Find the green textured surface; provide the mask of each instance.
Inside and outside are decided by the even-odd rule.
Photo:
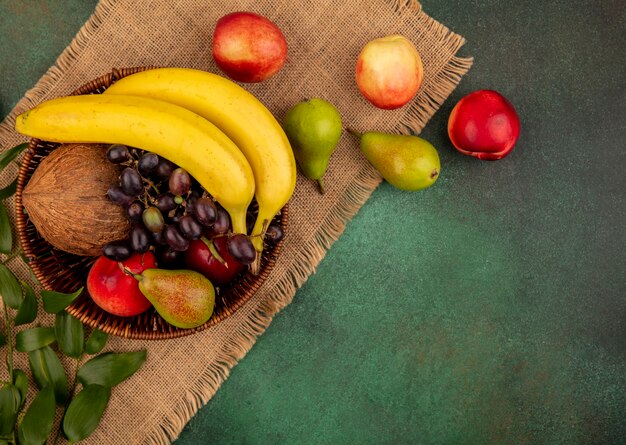
[[[368,443],[619,444],[626,435],[626,213],[625,84],[626,14],[622,1],[565,1],[427,0],[422,3],[426,11],[469,39],[463,53],[475,56],[475,66],[421,135],[440,149],[443,175],[431,190],[414,194],[399,192],[384,184],[374,193],[291,304],[283,311],[215,396],[188,425],[176,443]],[[4,115],[50,65],[93,10],[94,0],[0,2],[0,114]],[[508,158],[492,164],[457,155],[446,138],[445,127],[452,105],[465,94],[480,88],[499,89],[517,107],[523,127],[518,146]]]

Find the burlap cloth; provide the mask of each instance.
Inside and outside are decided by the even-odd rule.
[[[250,10],[269,17],[283,30],[289,45],[288,62],[276,76],[260,85],[244,85],[273,111],[279,120],[291,105],[306,98],[319,97],[329,100],[338,108],[346,125],[358,130],[409,131],[419,132],[471,66],[472,60],[454,56],[465,40],[423,13],[418,2],[382,0],[297,2],[285,0],[255,1],[149,0],[102,0],[91,17],[55,64],[25,96],[0,126],[0,143],[3,150],[25,140],[13,130],[15,116],[43,100],[67,94],[84,83],[117,67],[154,65],[190,67],[217,72],[211,56],[212,31],[219,17],[235,10]],[[148,348],[148,359],[140,372],[115,389],[102,423],[86,444],[109,444],[170,443],[199,408],[213,396],[232,368],[246,353],[269,325],[273,316],[291,301],[297,289],[315,269],[329,247],[380,182],[380,177],[360,154],[356,140],[345,133],[332,159],[325,180],[328,192],[322,197],[313,182],[300,178],[290,206],[290,226],[281,257],[271,275],[251,301],[228,320],[204,332],[180,339],[157,342],[134,341],[111,337],[108,348],[119,351]],[[362,98],[355,84],[355,61],[362,46],[371,39],[395,33],[403,34],[413,42],[422,56],[425,68],[424,84],[413,103],[397,111],[377,110]],[[30,279],[25,265],[18,258],[8,264],[20,278]],[[5,170],[0,179],[0,186],[7,185],[16,175],[16,166]],[[18,368],[27,369],[25,354],[18,354]],[[13,201],[5,201],[13,218]]]

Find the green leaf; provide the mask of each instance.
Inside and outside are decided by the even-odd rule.
[[[18,428],[18,436],[20,445],[43,445],[47,439],[51,432],[56,412],[55,400],[53,387],[47,386],[38,393],[26,412]]]
[[[67,356],[75,358],[79,358],[83,352],[84,338],[84,328],[82,323],[76,318],[65,311],[63,311],[56,314],[55,325],[55,331],[56,337],[60,350]]]
[[[108,337],[106,333],[98,329],[94,329],[90,335],[86,343],[85,350],[89,354],[97,354],[103,349],[106,344]]]
[[[22,406],[26,400],[28,389],[29,384],[28,377],[25,372],[19,369],[13,369],[13,377],[14,381],[13,383],[18,390],[20,394],[20,406]]]
[[[48,313],[55,314],[62,311],[74,301],[83,291],[83,287],[75,292],[70,294],[66,294],[58,292],[44,290],[40,293],[43,301],[43,306],[44,310]]]
[[[115,353],[111,352],[102,354],[91,359],[84,364],[80,369],[77,376],[80,382],[84,385],[96,384],[108,387],[112,387],[122,382],[136,372],[141,366],[145,360],[146,356],[146,350],[139,350],[141,351],[122,353]]]
[[[16,349],[21,352],[30,352],[48,345],[55,341],[55,330],[51,327],[35,327],[17,333],[15,338],[16,342]]]
[[[38,307],[38,303],[34,292],[30,286],[24,281],[20,281],[23,289],[24,289],[24,298],[15,317],[14,322],[16,326],[33,322],[37,316]]]
[[[0,170],[4,169],[8,165],[15,159],[16,159],[19,154],[26,149],[30,145],[27,143],[22,143],[8,150],[7,150],[0,154]]]
[[[10,197],[16,193],[17,185],[17,177],[12,183],[5,187],[1,189],[0,190],[0,200],[2,200],[6,199]]]
[[[6,339],[4,335],[5,334],[0,333],[0,347],[6,345]]]
[[[67,410],[63,420],[63,431],[72,444],[83,440],[93,433],[99,424],[109,401],[111,392],[110,388],[99,385],[87,385],[72,400]]]
[[[5,304],[14,309],[18,309],[22,302],[22,291],[18,281],[14,274],[4,265],[0,263],[0,295],[5,303]]]
[[[55,397],[57,404],[61,404],[65,402],[68,396],[67,379],[62,365],[58,357],[48,345],[42,348],[28,353],[30,367],[35,381],[40,389],[50,385],[54,387]]]
[[[12,228],[10,223],[8,214],[3,204],[0,200],[0,252],[7,254],[11,252],[13,244],[13,239]]]
[[[13,384],[5,384],[0,391],[0,436],[6,436],[13,431],[14,426],[19,408],[20,400],[20,395],[18,390]]]

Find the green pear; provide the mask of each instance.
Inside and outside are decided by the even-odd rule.
[[[199,273],[188,270],[166,270],[153,268],[144,270],[140,275],[135,275],[142,293],[153,305],[158,313],[171,325],[181,328],[193,328],[203,324],[212,316],[215,299],[215,292],[212,283],[205,277]]]
[[[336,147],[342,132],[342,123],[340,114],[332,104],[322,99],[312,97],[312,99],[298,103],[287,112],[284,119],[283,126],[294,152],[295,157],[302,173],[308,178],[318,181],[321,193],[325,191],[323,177],[327,169],[330,158]]]
[[[387,182],[400,189],[408,191],[415,191],[424,189],[431,186],[438,179],[440,172],[440,160],[437,151],[434,146],[427,141],[417,136],[388,134],[379,132],[368,132],[361,134],[352,132],[360,137],[360,146],[361,150],[370,163],[375,167]]]

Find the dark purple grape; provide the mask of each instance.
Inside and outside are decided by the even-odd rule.
[[[130,246],[132,250],[138,253],[143,253],[149,250],[150,246],[151,236],[150,237],[151,232],[147,228],[141,224],[136,224],[131,228],[130,235]]]
[[[201,194],[196,191],[192,189],[192,191],[191,191],[186,199],[187,207],[192,213],[194,207],[197,200],[201,198]]]
[[[178,226],[183,236],[190,240],[194,240],[199,239],[202,233],[202,226],[195,220],[193,216],[189,215],[184,215],[179,219]]]
[[[159,163],[159,159],[157,155],[153,153],[145,153],[139,158],[137,166],[139,171],[142,175],[148,176],[155,171]]]
[[[124,192],[129,195],[136,196],[144,191],[143,182],[141,177],[135,168],[127,167],[122,172],[120,176],[120,184]]]
[[[185,209],[181,207],[182,208],[177,209],[174,213],[169,219],[169,223],[174,224],[178,224],[183,216],[185,215]]]
[[[108,198],[114,203],[118,205],[126,207],[131,204],[134,199],[134,197],[127,194],[123,191],[121,187],[117,186],[113,186],[108,189],[107,194]]]
[[[159,195],[156,199],[156,206],[161,212],[166,213],[178,207],[174,200],[174,196],[170,193],[164,193]]]
[[[128,242],[128,240],[119,240],[108,243],[103,247],[102,251],[104,256],[111,260],[116,261],[122,261],[128,259],[131,255],[132,252]]]
[[[159,231],[161,232],[152,233],[152,237],[156,245],[165,246],[167,245],[163,231]]]
[[[114,144],[109,147],[106,154],[107,159],[112,163],[119,164],[128,161],[130,158],[130,154],[127,147],[124,145],[118,144]]]
[[[168,247],[160,248],[157,253],[157,261],[159,268],[170,269],[178,269],[183,267],[184,256],[185,254],[183,252],[174,250]]]
[[[164,237],[167,243],[173,250],[180,251],[186,251],[189,246],[189,240],[183,237],[183,236],[177,227],[173,225],[167,225],[164,230]]]
[[[266,232],[266,238],[267,242],[271,244],[275,244],[282,240],[284,236],[284,232],[281,226],[276,224],[270,224]]]
[[[228,232],[230,228],[230,217],[228,213],[221,207],[217,209],[217,217],[212,227],[213,232],[217,234],[224,234]]]
[[[228,238],[227,245],[229,253],[239,262],[245,265],[251,264],[256,259],[256,252],[252,243],[246,235],[240,234],[236,234]]]
[[[154,207],[150,207],[145,209],[142,215],[142,220],[146,228],[153,233],[159,232],[163,230],[164,224],[164,220],[163,216],[161,212],[158,208]]]
[[[193,214],[198,222],[204,226],[209,227],[213,225],[216,221],[218,217],[218,213],[217,208],[215,204],[212,199],[206,197],[197,199],[192,203],[191,208]]]
[[[174,163],[164,158],[159,158],[159,161],[155,171],[158,176],[163,179],[167,179],[177,167]]]
[[[144,204],[141,201],[135,200],[127,208],[126,206],[125,212],[127,219],[133,222],[137,222],[141,221],[143,212],[145,208]]]
[[[180,196],[188,193],[190,189],[191,185],[191,178],[188,172],[181,168],[176,168],[172,173],[169,178],[169,189],[172,194]]]

